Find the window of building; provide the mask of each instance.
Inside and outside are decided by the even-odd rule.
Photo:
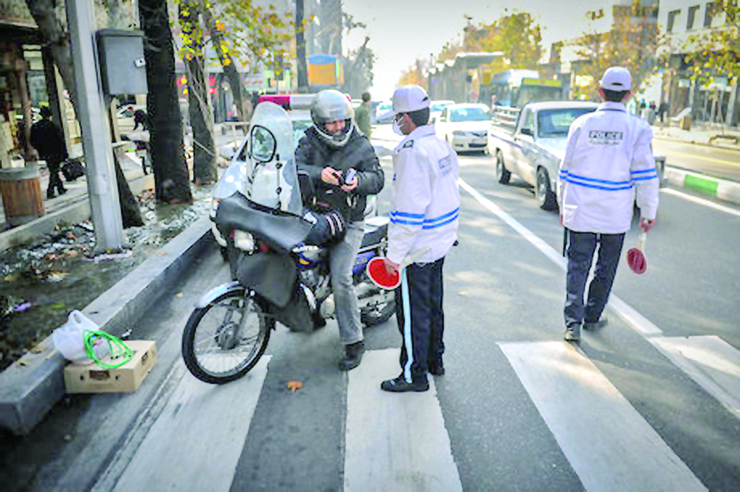
[[[686,25],[687,30],[690,30],[694,28],[696,14],[700,7],[699,5],[697,5],[689,7],[688,11],[687,22],[687,27]]]
[[[675,11],[670,11],[668,14],[667,25],[667,32],[673,32],[674,27],[677,19],[680,13],[680,10],[673,10]]]
[[[705,28],[711,27],[712,22],[714,18],[717,13],[717,8],[718,6],[716,2],[710,2],[706,4],[704,23]]]

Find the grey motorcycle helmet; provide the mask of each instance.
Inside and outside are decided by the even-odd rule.
[[[310,110],[313,123],[320,137],[324,139],[331,147],[343,147],[348,142],[354,127],[354,111],[348,97],[342,93],[336,90],[323,90],[317,94],[311,105]],[[345,120],[345,129],[340,133],[335,135],[329,132],[326,128],[325,124],[331,122]]]

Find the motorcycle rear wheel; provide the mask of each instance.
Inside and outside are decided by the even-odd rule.
[[[257,363],[266,350],[275,321],[267,316],[259,302],[242,289],[225,293],[203,308],[196,308],[189,318],[183,333],[182,342],[182,355],[188,370],[199,380],[212,384],[224,384],[240,378],[249,372]]]

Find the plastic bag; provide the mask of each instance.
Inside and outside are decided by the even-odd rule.
[[[99,326],[78,310],[75,310],[69,313],[68,321],[63,325],[52,332],[52,340],[56,349],[68,360],[75,364],[84,365],[90,364],[94,362],[86,353],[84,340],[85,332],[99,330]],[[109,344],[101,337],[94,344],[94,351],[98,360],[109,354],[110,350]]]

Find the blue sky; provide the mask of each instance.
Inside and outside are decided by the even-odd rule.
[[[416,58],[430,58],[431,53],[438,54],[445,43],[459,37],[466,22],[464,15],[471,16],[473,25],[483,22],[489,23],[503,15],[505,8],[515,5],[518,11],[525,11],[535,15],[543,28],[543,46],[548,47],[553,42],[578,36],[589,27],[584,15],[586,11],[607,6],[615,1],[601,0],[578,1],[574,0],[519,0],[515,3],[496,0],[343,0],[344,10],[354,16],[355,20],[368,25],[367,33],[370,37],[369,45],[378,57],[375,67],[375,82],[372,90],[374,99],[388,99],[395,87],[402,70],[411,65]],[[346,48],[356,48],[364,41],[365,30],[356,30],[344,42]]]

